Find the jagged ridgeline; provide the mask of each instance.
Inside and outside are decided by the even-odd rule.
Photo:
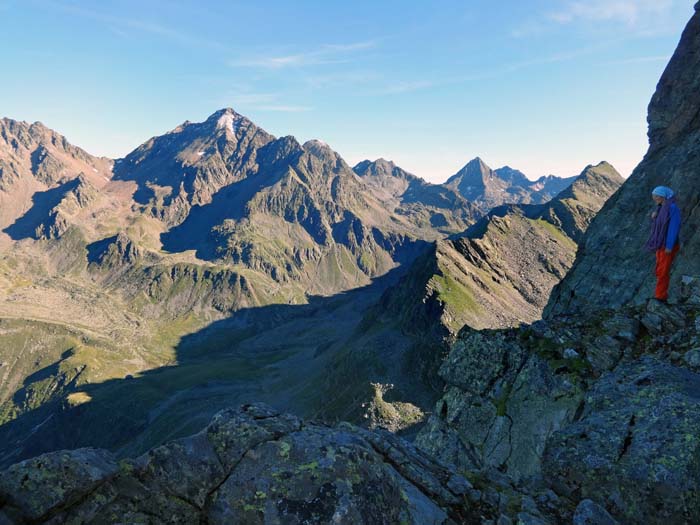
[[[233,110],[221,110],[202,123],[186,123],[117,161],[94,158],[41,125],[3,120],[0,132],[0,248],[0,402],[0,465],[14,465],[0,475],[0,522],[108,522],[118,516],[128,521],[292,522],[523,523],[692,523],[700,512],[698,467],[700,395],[697,281],[687,277],[684,301],[675,306],[633,304],[634,294],[620,298],[623,309],[602,309],[604,293],[622,295],[622,275],[607,280],[589,263],[593,240],[629,228],[613,211],[615,202],[643,230],[650,188],[662,179],[662,160],[675,168],[668,182],[683,195],[689,250],[693,250],[697,190],[689,174],[697,157],[700,14],[695,13],[649,107],[651,149],[640,167],[593,220],[597,210],[622,181],[607,163],[587,167],[575,181],[547,178],[531,183],[513,169],[492,170],[477,158],[444,185],[430,185],[382,159],[350,167],[324,143],[273,137]],[[383,431],[307,422],[285,413],[288,409],[305,416],[352,419],[413,434],[428,416],[413,445]],[[608,244],[606,257],[644,285],[638,255],[626,255],[627,243]],[[570,268],[578,242],[584,246],[552,300],[545,320],[521,326],[540,317],[548,292]],[[678,270],[700,275],[689,251]],[[591,292],[575,292],[587,271],[591,276]],[[110,450],[50,451],[87,446]],[[585,311],[578,303],[584,296],[596,311]]]
[[[373,422],[398,430],[420,422],[443,388],[436,369],[450,339],[465,321],[477,326],[528,321],[540,307],[526,296],[509,316],[496,318],[487,292],[471,298],[490,268],[463,272],[469,257],[456,249],[450,253],[455,267],[443,268],[441,253],[451,246],[473,241],[457,240],[495,203],[543,202],[573,181],[550,176],[531,183],[518,171],[505,167],[475,181],[474,166],[491,173],[480,159],[471,162],[446,184],[430,184],[383,159],[362,162],[352,168],[326,144],[316,139],[300,145],[293,137],[276,138],[231,109],[223,109],[200,123],[185,122],[167,134],[152,138],[121,160],[95,158],[43,125],[0,120],[0,342],[2,382],[0,404],[1,461],[6,463],[50,449],[91,444],[136,453],[205,424],[216,411],[238,402],[261,400],[308,415],[363,421],[369,409]],[[526,228],[512,228],[507,243],[531,244],[533,254],[545,250],[538,243],[552,241],[558,248],[527,267],[559,280],[576,247],[562,221],[534,217],[548,209],[542,204],[518,208],[516,222],[525,221]],[[520,294],[510,287],[500,300]],[[427,303],[428,311],[409,311]],[[511,269],[512,258],[498,268]],[[425,275],[425,267],[441,268]]]

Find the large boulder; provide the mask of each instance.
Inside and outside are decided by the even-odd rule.
[[[109,452],[93,449],[53,452],[14,465],[0,474],[0,523],[203,523],[400,523],[415,524],[478,523],[499,518],[498,499],[490,501],[468,481],[403,440],[387,432],[369,432],[346,423],[333,427],[306,422],[258,404],[220,412],[201,433],[155,448],[139,458],[116,461]]]
[[[695,523],[700,515],[700,375],[649,356],[627,363],[601,377],[586,396],[585,407],[580,419],[554,434],[548,440],[543,458],[543,469],[546,481],[559,493],[576,499],[587,498],[603,503],[610,512],[624,523],[666,524],[671,523]]]
[[[111,478],[118,472],[118,466],[112,454],[100,449],[85,448],[71,451],[63,451],[37,457],[12,466],[0,475],[0,508],[8,516],[14,518],[20,517],[26,521],[39,522],[44,520],[56,510],[66,505],[76,504],[84,494],[91,492]]]

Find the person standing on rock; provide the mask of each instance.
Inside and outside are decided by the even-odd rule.
[[[656,254],[656,263],[655,272],[657,279],[654,298],[660,301],[667,302],[671,267],[679,248],[679,234],[681,222],[680,210],[676,203],[674,193],[669,187],[659,186],[652,191],[652,197],[658,207],[652,214],[652,230],[645,247]]]

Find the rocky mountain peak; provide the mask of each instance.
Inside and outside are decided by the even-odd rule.
[[[231,108],[224,108],[214,113],[207,119],[206,123],[214,124],[216,130],[221,130],[230,132],[234,134],[242,128],[252,124],[248,119]]]
[[[494,174],[492,169],[479,157],[476,157],[470,161],[456,174],[452,178],[460,177],[464,180],[468,180],[471,182],[483,182],[485,179],[493,177]]]
[[[385,179],[395,178],[404,179],[418,179],[418,177],[407,172],[398,166],[392,161],[387,160],[383,158],[379,158],[374,161],[366,160],[362,161],[356,165],[353,169],[354,172],[361,177],[375,177]]]

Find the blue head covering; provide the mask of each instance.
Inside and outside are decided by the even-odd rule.
[[[652,191],[652,195],[654,195],[662,197],[665,199],[669,199],[673,197],[674,196],[674,192],[669,187],[663,186],[658,186]]]
[[[670,220],[671,206],[675,204],[674,192],[670,188],[663,186],[658,186],[652,191],[652,195],[659,196],[664,198],[663,204],[660,204],[652,223],[652,231],[645,245],[648,250],[655,251],[663,247],[665,243]]]

